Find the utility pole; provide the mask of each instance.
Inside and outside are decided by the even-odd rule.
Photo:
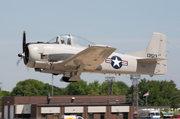
[[[134,104],[134,113],[137,113],[138,111],[138,96],[139,98],[138,92],[138,88],[139,80],[141,76],[139,75],[130,75],[130,78],[132,82],[133,90],[132,101]]]
[[[113,95],[113,82],[115,81],[115,77],[113,76],[109,76],[105,77],[107,84],[107,94],[110,95],[108,94]],[[109,84],[110,82],[110,86]],[[109,91],[110,89],[110,93]]]
[[[53,94],[54,88],[53,84],[54,76],[52,73],[52,96]]]
[[[107,93],[109,96],[109,80],[105,80],[107,81]]]
[[[2,90],[3,84],[3,82],[0,82],[0,90]]]

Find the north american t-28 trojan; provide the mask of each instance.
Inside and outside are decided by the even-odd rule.
[[[81,81],[80,75],[84,72],[87,73],[116,74],[121,74],[144,75],[151,75],[149,76],[167,74],[167,63],[166,40],[166,35],[159,33],[153,33],[149,43],[146,49],[147,50],[125,54],[115,53],[116,48],[111,47],[102,45],[97,45],[81,37],[76,36],[72,35],[59,35],[47,42],[26,43],[26,35],[24,30],[23,37],[23,53],[18,54],[19,57],[23,58],[26,66],[30,68],[34,68],[36,72],[48,73],[56,75],[63,75],[60,81],[71,82]]]

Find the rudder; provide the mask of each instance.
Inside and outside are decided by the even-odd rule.
[[[167,60],[166,43],[166,35],[159,33],[153,33],[148,45],[146,49],[147,50],[137,52],[129,53],[126,55],[130,55],[138,57],[137,60],[140,64],[143,64],[143,66],[146,66],[147,70],[151,71],[150,72],[146,71],[149,73],[151,72],[150,77],[151,76],[156,75],[166,74],[167,72]],[[143,70],[142,71],[143,73]]]
[[[153,34],[149,43],[145,51],[147,55],[148,58],[167,58],[166,47],[166,35],[159,33],[153,33]]]
[[[158,58],[160,59],[161,58],[166,60],[157,61],[157,66],[156,64],[155,72],[153,72],[157,75],[166,74],[167,72],[167,56],[166,41],[166,35],[159,33],[153,33],[153,34],[146,50],[145,51],[147,55],[148,58]]]

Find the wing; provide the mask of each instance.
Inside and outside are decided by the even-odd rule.
[[[82,65],[83,65],[85,70],[94,70],[110,55],[116,50],[116,48],[101,46],[91,46],[89,47],[75,55],[74,55],[66,60],[60,63],[56,64],[57,65],[64,67],[67,67],[64,69],[68,70],[69,69],[73,69],[78,67]]]

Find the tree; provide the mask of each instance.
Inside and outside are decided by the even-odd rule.
[[[43,88],[44,84],[43,82],[33,79],[26,79],[28,80],[21,81],[17,83],[15,89],[14,87],[11,93],[12,96],[24,96],[22,95],[27,96],[33,96],[42,95]]]
[[[165,81],[167,80],[161,81],[151,80],[141,79],[140,83],[139,84],[139,88],[138,92],[141,92],[139,96],[139,104],[141,105],[145,105],[145,101],[143,95],[144,94],[148,91],[149,91],[148,101],[148,105],[151,106],[171,106],[172,108],[176,108],[178,107],[178,103],[180,103],[180,90],[177,89],[175,84],[174,81]],[[54,95],[107,95],[107,90],[108,92],[107,86],[107,82],[104,82],[101,84],[97,81],[92,82],[87,85],[86,81],[81,80],[81,81],[76,82],[72,82],[67,85],[67,87],[63,88],[54,88]],[[44,84],[43,82],[33,79],[26,79],[28,80],[21,81],[16,84],[16,87],[14,87],[11,93],[12,96],[30,96],[43,95],[47,95],[52,92],[52,86],[48,84]],[[126,95],[126,101],[131,103],[132,99],[132,86],[128,87],[125,83],[121,81],[116,81],[118,82],[113,82],[113,93],[114,95],[118,95],[122,94]],[[1,97],[10,95],[10,93],[6,91],[1,91],[0,94],[0,100],[1,102]]]
[[[103,82],[99,87],[100,93],[100,95],[107,95],[108,94],[107,91],[108,91],[107,86],[107,82]]]
[[[28,80],[21,81],[16,84],[16,87],[14,87],[11,93],[11,96],[34,96],[47,95],[49,95],[47,94],[52,92],[52,86],[48,84],[44,84],[43,82],[33,79],[26,79]],[[61,93],[61,88],[57,89],[59,88],[54,88],[54,95],[60,95]]]
[[[126,102],[132,102],[133,101],[132,98],[133,90],[133,86],[131,84],[131,88],[130,86],[126,95]]]
[[[148,90],[149,92],[148,101],[148,105],[153,106],[171,106],[173,108],[177,108],[178,106],[179,101],[180,103],[179,99],[180,101],[180,92],[176,87],[176,85],[173,80],[169,81],[162,81],[150,80],[142,79],[139,84],[139,92],[141,92],[142,96],[141,94],[140,99],[143,99],[143,94],[145,94]]]
[[[87,95],[88,94],[87,91],[87,82],[82,80],[81,81],[75,82],[70,82],[67,87],[67,95]]]
[[[8,91],[4,91],[0,90],[0,108],[2,108],[2,97],[9,96],[10,96],[10,92]]]
[[[113,95],[118,95],[123,94],[122,90],[121,89],[123,88],[120,88],[121,82],[116,83],[118,82],[113,82],[113,88],[112,86],[113,90],[112,88],[113,92]],[[108,90],[108,86],[107,82],[104,82],[99,86],[100,90],[99,88],[100,92],[100,95],[107,95],[108,93],[107,94]],[[118,84],[119,84],[119,85],[118,86]]]
[[[95,82],[89,83],[87,90],[88,95],[99,95],[101,92],[99,87],[100,85],[98,81],[93,81]]]
[[[128,94],[129,88],[129,86],[123,82],[121,81],[117,81],[116,83],[118,88],[120,89],[121,93],[119,94],[124,94],[124,95]]]

